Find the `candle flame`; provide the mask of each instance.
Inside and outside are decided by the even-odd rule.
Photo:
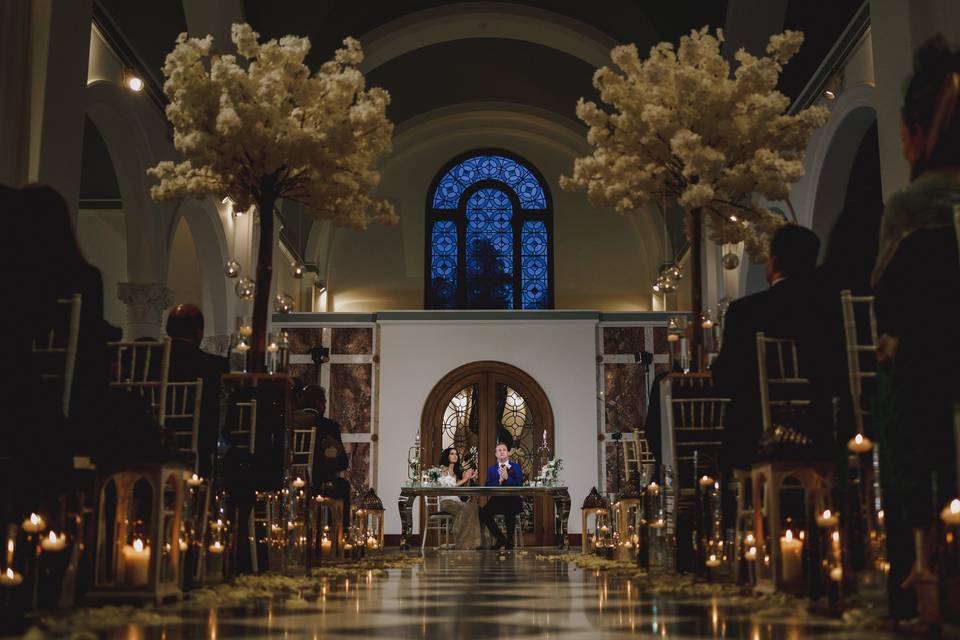
[[[30,517],[30,521],[34,526],[38,525],[40,521],[40,517],[35,513],[31,513]]]
[[[862,444],[863,440],[863,438],[862,434],[858,433],[855,437],[854,439],[857,445]]]
[[[793,534],[792,530],[788,529],[787,529],[784,536],[787,541],[789,541],[793,539]]]
[[[138,538],[134,540],[133,544],[133,548],[136,552],[141,553],[144,549],[144,544],[142,540]]]
[[[831,535],[832,540],[838,542],[840,539],[840,535],[839,531],[834,531]]]
[[[13,570],[11,569],[13,568],[8,568],[6,571],[6,575],[9,579],[13,579],[15,575]]]
[[[7,544],[7,550],[9,553],[13,553],[15,549],[15,543],[13,539],[8,539]]]
[[[953,514],[960,514],[960,499],[953,499],[950,504],[950,512]]]
[[[821,517],[825,520],[831,518],[832,514],[830,509],[825,509]]]
[[[52,530],[51,530],[48,537],[50,541],[54,543],[57,542],[57,537],[56,533]]]
[[[716,555],[714,554],[710,554],[709,559],[711,561],[716,561]]]

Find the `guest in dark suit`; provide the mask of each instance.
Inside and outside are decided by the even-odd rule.
[[[204,352],[200,348],[204,333],[204,319],[201,310],[190,304],[179,304],[170,311],[166,323],[166,333],[172,339],[169,379],[173,381],[191,381],[201,378],[203,382],[201,401],[201,412],[198,441],[199,475],[208,478],[212,476],[220,431],[219,413],[221,376],[230,370],[226,358]]]
[[[495,541],[490,548],[495,549],[503,548],[510,549],[514,548],[514,538],[517,515],[523,506],[521,497],[496,496],[491,498],[480,511],[480,519]],[[489,467],[486,476],[485,486],[523,486],[523,472],[520,465],[509,460],[510,451],[505,443],[497,443],[495,451],[497,463]],[[496,514],[504,515],[506,527],[506,538],[493,519]]]
[[[770,337],[800,340],[799,353],[801,372],[810,377],[814,388],[818,363],[822,360],[818,339],[822,334],[818,293],[812,276],[819,249],[819,241],[812,230],[790,223],[777,230],[772,240],[765,275],[771,288],[734,301],[725,315],[722,349],[711,368],[718,390],[732,398],[727,415],[727,429],[724,465],[743,469],[752,462],[762,430],[756,347],[756,333],[761,331]],[[824,437],[824,433],[806,433],[815,439]],[[823,401],[818,401],[818,412],[822,412]]]
[[[350,500],[350,482],[338,475],[349,468],[349,460],[342,441],[341,428],[338,423],[325,417],[326,407],[326,393],[324,388],[318,385],[307,385],[300,393],[301,408],[293,414],[291,421],[295,429],[313,429],[315,433],[313,466],[311,470],[310,482],[313,494],[343,500],[343,519],[345,528],[349,528]]]

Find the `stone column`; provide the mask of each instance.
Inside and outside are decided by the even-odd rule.
[[[159,339],[163,334],[161,323],[164,311],[172,304],[173,292],[164,285],[159,283],[153,284],[130,283],[118,283],[118,298],[127,305],[127,326],[124,334],[126,339],[137,339],[143,337],[148,337]]]

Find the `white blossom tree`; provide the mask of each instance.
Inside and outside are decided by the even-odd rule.
[[[702,287],[700,273],[701,230],[704,216],[711,239],[720,244],[743,242],[752,259],[763,260],[771,234],[784,220],[757,203],[758,194],[770,201],[787,201],[791,186],[803,176],[803,153],[812,132],[826,122],[828,111],[819,106],[791,114],[786,113],[791,101],[776,88],[783,66],[795,55],[803,41],[803,33],[790,31],[770,37],[766,57],[756,57],[741,49],[734,56],[739,65],[732,75],[730,65],[721,53],[722,30],[712,35],[707,27],[681,38],[679,48],[665,41],[653,47],[647,59],[641,61],[635,44],[613,48],[611,58],[618,69],[600,68],[592,79],[609,111],[581,98],[576,113],[589,127],[587,139],[594,148],[592,155],[576,159],[573,175],[560,178],[563,189],[585,189],[592,205],[613,207],[620,214],[676,200],[686,211],[686,233],[691,244],[694,333],[692,347],[697,354],[699,345]]]
[[[343,226],[364,229],[372,222],[395,223],[398,218],[389,202],[372,200],[368,193],[380,182],[375,163],[380,155],[390,150],[393,125],[384,115],[390,98],[383,88],[365,88],[365,78],[356,66],[364,59],[359,43],[351,37],[315,74],[303,63],[311,45],[307,38],[289,36],[260,43],[258,34],[247,24],[232,24],[231,36],[238,55],[212,54],[213,37],[191,38],[182,33],[164,64],[164,91],[170,101],[165,110],[174,131],[174,147],[186,158],[181,162],[163,161],[147,172],[160,181],[150,191],[155,200],[228,196],[241,211],[255,205],[259,213],[260,227],[253,318],[253,365],[262,368],[272,275],[274,205],[279,198],[301,202],[310,215]]]

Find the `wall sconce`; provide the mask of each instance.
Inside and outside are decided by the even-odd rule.
[[[327,289],[327,286],[324,280],[322,280],[319,276],[314,279],[314,286],[317,290],[317,293],[320,294],[324,293]]]
[[[136,93],[141,92],[144,88],[145,84],[142,78],[129,68],[123,70],[123,84],[131,91]]]
[[[826,99],[832,101],[838,98],[844,87],[844,75],[842,69],[835,69],[830,75],[825,82],[822,94]]]

